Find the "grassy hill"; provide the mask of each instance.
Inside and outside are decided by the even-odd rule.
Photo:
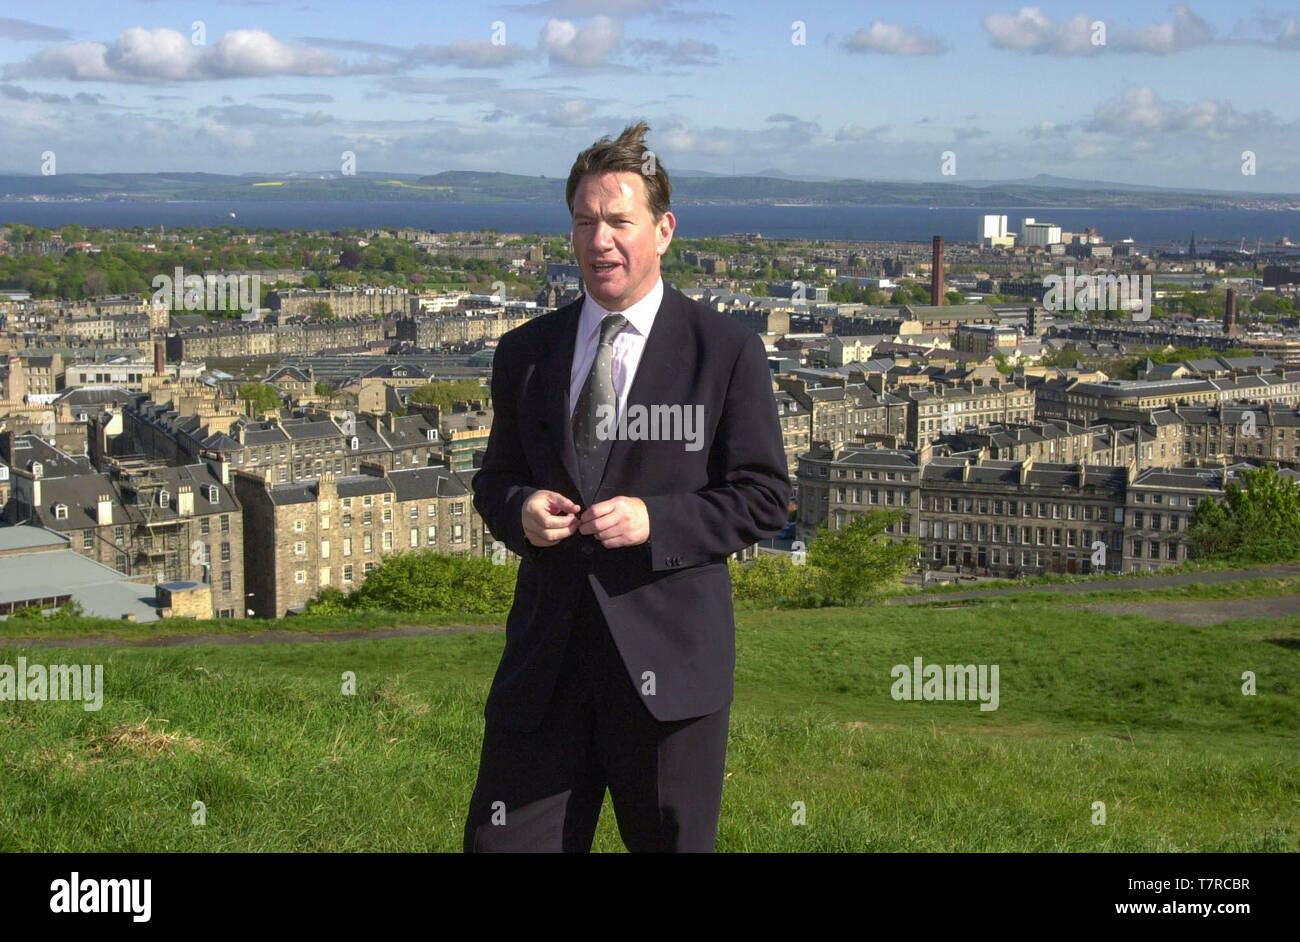
[[[1038,593],[1027,599],[791,612],[743,611],[738,616],[738,661],[719,849],[733,851],[1297,851],[1300,836],[1300,617],[1246,620],[1199,627],[1085,610],[1091,595],[1054,599]],[[42,648],[0,641],[0,663],[104,663],[106,694],[101,712],[86,712],[79,703],[0,703],[0,850],[82,851],[456,850],[478,760],[483,701],[504,640],[499,630],[447,636],[243,646]],[[924,659],[925,664],[999,664],[999,709],[981,712],[977,702],[898,702],[891,697],[891,666]],[[607,798],[594,849],[622,849]],[[1296,586],[1255,586],[1242,595],[1293,594]],[[207,825],[191,826],[191,802],[206,802]],[[339,693],[344,671],[356,672],[356,696]],[[1243,696],[1241,673],[1256,673],[1257,696]],[[806,825],[790,822],[795,801],[807,807]],[[1097,801],[1106,803],[1106,824],[1091,823]]]

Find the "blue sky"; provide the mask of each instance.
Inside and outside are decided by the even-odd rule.
[[[725,173],[777,169],[795,175],[957,182],[1028,177],[1038,173],[1130,183],[1266,192],[1300,192],[1300,7],[1246,7],[1235,4],[1005,3],[697,2],[693,0],[569,0],[477,5],[401,1],[307,3],[9,0],[0,21],[0,172],[39,172],[43,152],[54,151],[59,172],[339,170],[343,151],[355,153],[357,170],[427,173],[460,168],[564,176],[577,151],[639,117],[651,123],[650,143],[669,168]],[[1254,175],[1242,174],[1244,151],[1254,153]],[[942,175],[945,150],[955,175]]]

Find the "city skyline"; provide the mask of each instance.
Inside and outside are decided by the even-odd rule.
[[[431,173],[468,169],[563,177],[578,149],[640,117],[650,121],[650,142],[671,172],[746,174],[774,171],[795,176],[966,183],[1051,176],[1118,183],[1263,193],[1300,192],[1300,104],[1282,95],[1300,52],[1300,14],[1283,7],[1240,15],[1228,4],[1151,5],[1139,11],[1118,3],[938,4],[924,17],[908,4],[755,3],[743,12],[688,0],[562,0],[465,8],[397,2],[370,5],[360,21],[355,6],[332,3],[290,5],[133,2],[109,8],[76,1],[56,9],[19,1],[0,20],[0,94],[7,115],[0,137],[0,172],[40,173],[46,152],[56,155],[58,173],[193,171],[234,173],[330,170],[352,153],[357,172]]]

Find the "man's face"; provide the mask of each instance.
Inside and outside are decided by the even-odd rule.
[[[649,293],[660,273],[660,257],[671,241],[676,219],[667,211],[656,223],[647,205],[645,181],[638,172],[610,172],[583,177],[575,191],[572,242],[587,291],[607,311],[624,311]]]

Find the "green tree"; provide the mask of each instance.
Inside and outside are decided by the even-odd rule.
[[[859,605],[873,592],[897,584],[915,565],[920,553],[919,541],[914,538],[899,540],[889,535],[887,527],[902,521],[905,511],[876,509],[854,516],[839,530],[819,529],[807,552],[807,564],[816,569],[819,588],[831,605]]]
[[[1267,562],[1300,558],[1300,486],[1293,480],[1279,475],[1275,466],[1270,464],[1240,473],[1240,481],[1231,481],[1226,485],[1222,504],[1212,500],[1202,501],[1198,506],[1189,529],[1189,541],[1197,556]]]
[[[281,394],[275,387],[264,383],[248,383],[239,387],[239,397],[246,403],[248,414],[252,416],[268,411],[278,411],[282,404]]]
[[[414,550],[389,555],[368,575],[360,588],[344,597],[323,590],[316,603],[308,607],[308,613],[335,613],[339,611],[380,610],[395,612],[443,612],[463,614],[490,614],[508,611],[512,603],[517,569],[517,564],[494,564],[490,558],[452,556],[428,550]]]
[[[450,410],[454,401],[469,401],[485,398],[485,392],[475,379],[464,379],[462,380],[432,382],[423,386],[415,387],[410,394],[410,401],[414,403],[436,404],[445,412]]]

